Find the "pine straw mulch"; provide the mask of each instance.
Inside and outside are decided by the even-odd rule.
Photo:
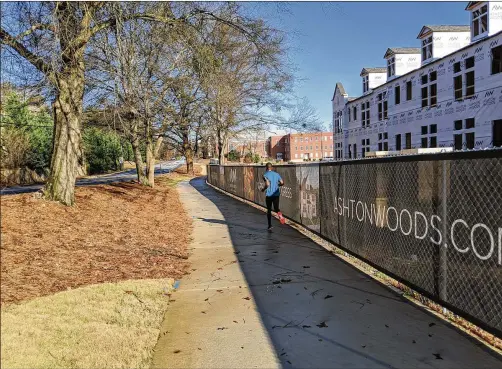
[[[175,173],[156,178],[156,188],[151,188],[132,183],[80,187],[76,189],[76,206],[69,207],[37,198],[34,194],[26,194],[1,197],[1,304],[13,303],[85,285],[134,279],[179,278],[188,271],[188,246],[192,224],[183,208],[174,185],[179,175]]]

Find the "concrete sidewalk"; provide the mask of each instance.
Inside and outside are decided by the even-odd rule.
[[[191,262],[192,273],[181,281],[180,290],[173,295],[174,300],[167,313],[155,351],[153,363],[154,368],[249,368],[253,367],[268,368],[283,367],[310,368],[384,368],[502,368],[502,358],[446,323],[413,305],[329,253],[306,237],[289,227],[276,224],[273,233],[266,232],[266,217],[264,213],[215,191],[206,185],[201,178],[178,186],[186,209],[194,221]]]

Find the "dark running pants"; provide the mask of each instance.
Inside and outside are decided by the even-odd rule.
[[[279,196],[274,196],[268,197],[267,195],[266,199],[267,215],[268,222],[268,226],[271,227],[272,223],[271,224],[272,212],[272,204],[276,213],[280,211],[279,208]]]

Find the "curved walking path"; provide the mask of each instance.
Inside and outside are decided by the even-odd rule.
[[[153,368],[277,368],[482,368],[502,368],[502,357],[440,319],[417,307],[334,256],[292,228],[275,223],[273,234],[266,231],[266,217],[264,213],[214,190],[205,184],[202,178],[180,184],[179,189],[184,206],[194,221],[191,263],[192,273],[181,281],[180,289],[173,295],[173,302],[168,310],[154,354]]]

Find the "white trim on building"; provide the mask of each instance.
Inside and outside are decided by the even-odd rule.
[[[469,149],[502,146],[502,22],[491,21],[502,17],[502,2],[473,2],[468,5],[468,10],[473,11],[486,6],[488,13],[487,31],[483,28],[483,38],[477,37],[464,46],[465,26],[424,26],[418,38],[432,36],[432,57],[420,64],[415,59],[416,68],[401,74],[396,66],[392,71],[393,75],[381,84],[373,85],[358,98],[349,98],[339,82],[332,99],[334,137],[338,160],[364,156],[365,152],[441,147],[452,147],[456,149]],[[406,47],[387,50],[386,59],[406,53],[420,59],[420,55]],[[382,71],[377,68],[365,68],[361,74],[363,78]],[[435,38],[436,32],[442,39],[451,43],[439,45]],[[353,114],[355,106],[359,114]],[[471,32],[467,31],[470,39]]]

